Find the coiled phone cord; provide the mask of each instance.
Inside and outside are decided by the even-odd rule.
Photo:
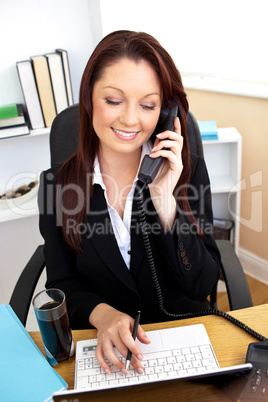
[[[147,223],[144,209],[142,191],[146,184],[143,184],[142,186],[136,194],[136,198],[141,226],[141,231],[143,238],[146,253],[152,277],[156,291],[159,310],[167,316],[174,319],[175,318],[179,319],[197,317],[207,315],[216,315],[224,318],[237,326],[252,336],[259,341],[267,341],[268,339],[245,324],[227,313],[217,309],[208,309],[202,310],[195,312],[184,313],[178,314],[168,312],[164,307],[164,302],[161,288],[159,282],[154,262],[153,255],[150,243]]]

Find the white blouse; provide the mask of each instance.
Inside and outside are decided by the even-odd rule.
[[[131,243],[130,232],[131,218],[133,198],[135,187],[138,180],[137,174],[134,180],[132,187],[127,197],[123,217],[123,221],[116,210],[109,204],[106,191],[106,187],[103,181],[102,175],[100,171],[100,167],[99,162],[97,156],[95,160],[94,169],[93,184],[99,184],[104,191],[104,195],[106,200],[111,221],[116,240],[120,251],[123,258],[128,269],[130,269],[130,253]],[[152,146],[150,142],[146,142],[143,146],[142,149],[140,161],[140,165],[142,161],[145,154],[151,154]]]

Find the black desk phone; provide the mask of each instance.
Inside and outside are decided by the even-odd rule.
[[[251,363],[253,367],[250,371],[244,371],[233,374],[232,375],[219,378],[215,383],[219,387],[220,387],[232,402],[261,402],[268,401],[268,341],[264,341],[260,342],[249,343],[245,363]]]
[[[246,358],[246,363],[250,363],[254,366],[252,370],[246,374],[246,383],[242,392],[239,397],[239,401],[243,402],[247,402],[268,401],[268,340],[263,342],[255,342],[249,344],[247,353]]]

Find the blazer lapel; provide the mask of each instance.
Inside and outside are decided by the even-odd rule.
[[[127,286],[137,293],[138,292],[131,274],[124,262],[114,235],[110,218],[105,198],[101,186],[95,184],[94,189],[94,194],[90,202],[90,209],[88,215],[87,222],[89,226],[89,241],[92,242],[100,257],[108,268]]]

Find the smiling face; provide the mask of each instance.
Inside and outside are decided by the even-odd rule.
[[[92,96],[93,112],[93,126],[96,133],[99,138],[101,151],[107,155],[112,153],[121,154],[139,153],[142,145],[149,139],[155,128],[159,117],[161,106],[161,87],[160,82],[156,73],[149,63],[143,60],[136,62],[127,58],[123,58],[114,64],[105,68],[99,80],[95,83]]]

